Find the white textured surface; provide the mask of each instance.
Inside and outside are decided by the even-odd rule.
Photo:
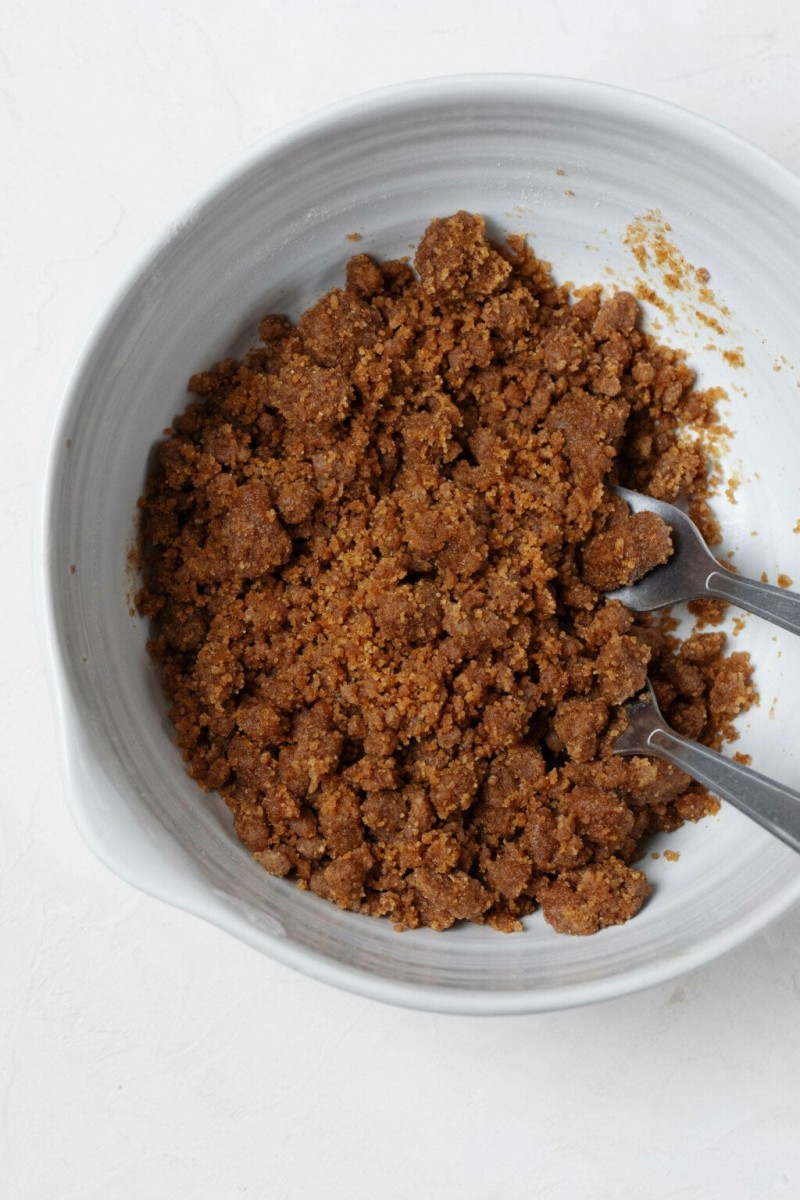
[[[267,5],[252,2],[16,4],[7,0],[0,11],[0,123],[6,186],[0,190],[4,363],[0,539],[4,554],[2,689],[3,783],[0,823],[0,1194],[12,1200],[146,1200],[182,1194],[201,1200],[238,1196],[429,1197],[654,1197],[743,1200],[796,1196],[800,1187],[799,1100],[800,912],[795,912],[741,950],[672,986],[578,1012],[492,1021],[427,1016],[380,1007],[297,977],[200,922],[137,895],[97,864],[81,843],[62,802],[27,582],[38,451],[53,405],[89,320],[129,262],[220,167],[270,129],[338,98],[400,79],[469,70],[529,70],[585,76],[646,90],[719,119],[799,171],[800,27],[791,2],[706,4],[501,2],[491,5],[445,0]]]

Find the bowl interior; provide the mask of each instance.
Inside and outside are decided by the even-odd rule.
[[[657,272],[649,277],[622,238],[629,221],[657,207],[687,259],[710,270],[715,297],[729,309],[722,335],[698,317],[694,291],[673,295],[674,320],[650,307],[664,341],[687,348],[702,385],[727,389],[723,413],[734,434],[724,452],[724,475],[741,481],[714,504],[741,571],[800,579],[800,541],[793,531],[800,515],[796,462],[800,439],[800,374],[792,361],[800,255],[800,184],[755,150],[698,119],[629,93],[559,80],[481,77],[411,86],[350,104],[274,141],[263,154],[236,170],[175,228],[121,293],[89,345],[64,407],[52,452],[44,536],[49,600],[73,806],[87,838],[111,866],[144,888],[198,912],[291,964],[370,994],[431,1007],[481,1011],[547,1008],[621,992],[675,974],[725,948],[784,908],[800,891],[800,877],[793,854],[731,809],[653,844],[680,850],[680,861],[647,863],[655,894],[635,921],[587,939],[556,936],[536,914],[524,934],[507,938],[477,927],[396,935],[388,924],[343,912],[266,874],[237,842],[221,801],[201,794],[183,772],[154,669],[145,655],[146,626],[128,610],[134,583],[126,559],[148,458],[161,431],[184,406],[189,374],[253,342],[258,318],[270,310],[296,315],[326,289],[342,281],[344,261],[355,249],[388,258],[409,254],[430,218],[464,208],[485,214],[493,233],[526,232],[559,279],[633,287],[642,278],[667,295]],[[741,745],[757,768],[798,787],[800,768],[796,739],[786,736],[790,714],[788,684],[800,670],[800,642],[751,617],[734,645],[753,654],[762,704],[743,720]],[[721,353],[742,346],[745,366],[733,366]]]

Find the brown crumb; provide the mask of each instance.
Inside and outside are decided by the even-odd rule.
[[[638,299],[646,301],[666,314],[670,321],[674,322],[676,318],[675,310],[673,306],[656,292],[655,289],[645,282],[640,280],[637,284],[635,293]],[[639,252],[644,255],[644,248],[638,247]]]
[[[697,619],[694,627],[700,631],[707,626],[715,626],[721,624],[725,618],[727,610],[727,603],[721,600],[713,599],[697,599],[689,602],[687,608]]]
[[[786,589],[792,588],[793,583],[793,579],[786,574],[780,572],[777,577],[777,583],[779,587]]]
[[[352,242],[356,242],[362,240],[362,234],[358,232],[352,232],[346,235],[346,240]]]
[[[683,496],[702,517],[710,480],[704,438],[716,429],[714,392],[700,393],[684,356],[643,332],[637,300],[624,291],[604,299],[598,286],[572,296],[519,236],[493,244],[480,217],[464,212],[431,223],[418,245],[414,266],[353,255],[341,287],[320,298],[296,323],[270,314],[259,323],[260,344],[238,361],[229,358],[191,377],[192,400],[160,447],[140,510],[147,563],[136,606],[154,623],[149,652],[159,662],[177,739],[193,780],[225,798],[239,838],[265,869],[342,908],[389,918],[399,930],[471,920],[511,933],[537,905],[560,932],[585,935],[634,916],[650,892],[646,877],[633,867],[646,836],[713,812],[714,800],[666,762],[612,754],[621,703],[650,680],[673,727],[712,746],[734,737],[733,718],[754,701],[747,655],[728,655],[720,632],[678,638],[674,618],[632,614],[600,590],[664,561],[671,550],[669,528],[647,514],[633,516],[608,487],[616,482],[670,501]]]
[[[725,495],[729,502],[734,505],[738,503],[736,497],[736,493],[742,482],[741,478],[736,475],[731,476],[725,489]]]
[[[663,858],[670,862],[677,862],[680,858],[680,852],[672,850],[665,850],[663,853]]]
[[[726,332],[724,327],[717,318],[698,309],[696,309],[694,314],[703,324],[712,329],[720,335],[725,336]]]

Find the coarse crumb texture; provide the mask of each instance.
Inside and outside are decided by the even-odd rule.
[[[644,835],[702,817],[715,803],[682,773],[659,760],[612,756],[623,701],[640,690],[648,673],[667,717],[678,730],[715,746],[735,735],[730,721],[753,700],[747,655],[724,655],[724,634],[699,632],[680,642],[665,623],[634,615],[601,591],[637,578],[671,553],[669,529],[648,513],[633,516],[607,485],[616,481],[667,500],[704,500],[706,456],[685,430],[712,422],[712,406],[679,353],[657,344],[639,328],[637,302],[624,292],[603,301],[599,287],[569,295],[519,237],[493,245],[480,217],[461,212],[429,224],[411,266],[355,255],[347,264],[346,287],[325,294],[295,325],[275,315],[260,322],[262,344],[239,362],[226,360],[189,381],[195,397],[163,443],[141,507],[147,566],[138,609],[155,622],[151,651],[160,664],[177,737],[193,779],[225,797],[241,839],[265,868],[344,908],[391,919],[398,929],[473,921],[511,932],[538,904],[555,930],[584,935],[634,916],[649,893],[647,879],[635,866]]]

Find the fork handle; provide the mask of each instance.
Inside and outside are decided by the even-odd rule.
[[[748,579],[727,572],[711,571],[706,579],[705,595],[728,601],[773,623],[795,634],[800,634],[800,595],[775,586]]]
[[[652,731],[647,739],[646,753],[651,753],[666,760],[685,772],[715,795],[730,803],[800,853],[800,794],[713,750],[688,739],[667,728],[660,727]]]

